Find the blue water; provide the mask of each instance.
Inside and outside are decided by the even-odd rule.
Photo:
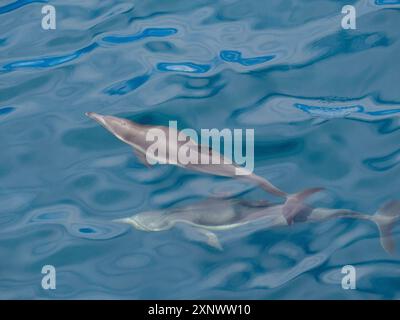
[[[400,32],[400,2],[392,0],[303,0],[138,1],[62,0],[54,1],[0,0],[0,299],[81,299],[203,298],[262,299],[400,299],[400,252],[390,255],[380,247],[377,228],[367,221],[337,220],[256,231],[223,243],[223,252],[187,239],[180,229],[147,233],[110,221],[148,210],[163,209],[188,204],[223,193],[248,199],[267,199],[267,194],[252,185],[160,165],[150,169],[141,164],[130,149],[84,115],[88,111],[125,117],[144,123],[164,124],[177,119],[180,128],[255,128],[255,172],[289,193],[321,185],[327,189],[309,200],[315,206],[352,209],[372,214],[389,199],[400,199]],[[41,29],[41,7],[46,4],[55,5],[57,12],[57,30]],[[357,30],[341,29],[341,9],[348,3],[357,8]],[[341,268],[349,263],[357,269],[357,290],[343,290]],[[41,287],[42,267],[49,264],[57,269],[57,290],[46,290]],[[395,242],[400,246],[400,226],[393,229]]]

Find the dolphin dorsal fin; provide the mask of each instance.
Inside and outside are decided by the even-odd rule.
[[[307,199],[306,198],[325,189],[317,187],[316,188],[312,188],[304,190],[298,193],[289,195],[286,201],[283,206],[282,211],[283,216],[285,217],[289,225],[293,223],[295,218],[301,220],[305,220],[310,213],[310,207],[303,202]]]

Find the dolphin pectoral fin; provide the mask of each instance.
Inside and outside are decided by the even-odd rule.
[[[144,164],[147,168],[151,168],[151,164],[147,161],[146,155],[134,149],[133,150],[133,151],[135,155],[139,160],[142,164]]]
[[[218,250],[222,251],[223,249],[223,248],[216,234],[208,230],[202,229],[198,229],[199,233],[203,234],[206,238],[206,243],[210,246]]]
[[[184,224],[180,226],[186,238],[192,241],[200,242],[201,243],[205,243],[209,246],[221,251],[223,250],[222,246],[216,234],[208,230],[201,228]]]

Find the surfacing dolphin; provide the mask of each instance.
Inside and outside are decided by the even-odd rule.
[[[129,224],[139,230],[156,232],[167,230],[180,225],[188,225],[192,227],[190,237],[196,236],[196,240],[205,242],[216,249],[223,249],[216,232],[237,229],[228,233],[232,236],[240,234],[238,229],[247,226],[250,233],[256,230],[290,225],[294,219],[294,223],[324,221],[335,218],[349,218],[365,220],[374,222],[379,229],[381,246],[389,253],[394,253],[394,244],[391,233],[394,223],[400,219],[400,201],[390,201],[383,206],[373,215],[364,214],[356,211],[343,209],[314,208],[301,202],[296,208],[293,207],[289,217],[285,216],[285,206],[281,204],[273,204],[266,201],[254,201],[223,199],[210,199],[184,207],[139,213],[129,218],[118,219],[113,221]]]
[[[146,156],[146,152],[154,142],[146,138],[150,129],[158,129],[163,131],[168,142],[170,130],[174,130],[174,137],[180,136],[185,138],[184,142],[176,139],[172,139],[172,143],[166,143],[166,147],[165,154],[159,153],[154,160],[160,163],[169,163],[170,155],[176,155],[180,147],[190,148],[192,152],[196,153],[196,158],[199,159],[204,156],[213,159],[220,159],[219,164],[213,164],[192,163],[182,164],[177,158],[175,165],[192,170],[214,175],[248,180],[258,185],[266,191],[276,196],[286,198],[288,204],[297,202],[305,197],[322,190],[322,188],[313,188],[299,194],[289,194],[281,190],[265,179],[251,172],[246,172],[247,169],[233,163],[230,164],[226,162],[224,156],[208,147],[197,144],[195,141],[185,134],[174,129],[163,126],[156,126],[144,125],[122,118],[106,115],[102,115],[92,112],[87,112],[86,115],[100,124],[118,138],[132,147],[136,155],[141,162],[149,166]],[[237,170],[241,170],[242,174],[237,176]]]

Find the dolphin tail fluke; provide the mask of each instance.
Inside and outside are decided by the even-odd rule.
[[[392,235],[392,230],[394,225],[400,218],[400,201],[393,200],[387,203],[381,208],[378,210],[374,216],[372,216],[372,220],[377,224],[379,230],[380,236],[380,241],[382,246],[387,253],[393,254],[395,249],[395,244]]]
[[[324,188],[316,187],[314,188],[307,189],[295,194],[288,195],[285,202],[283,206],[282,213],[286,220],[289,225],[292,224],[294,219],[296,218],[300,220],[305,220],[309,214],[313,209],[303,202],[309,197],[314,194],[324,190]]]

